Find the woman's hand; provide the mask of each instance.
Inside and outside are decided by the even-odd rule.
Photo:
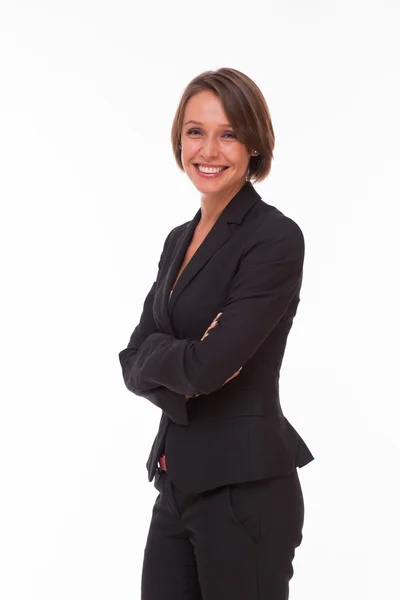
[[[218,323],[218,319],[222,314],[222,312],[221,312],[217,314],[217,315],[213,320],[212,322],[203,335],[201,339],[202,342],[209,334],[209,331],[215,327],[219,322]],[[243,367],[239,367],[241,368],[237,371],[230,377],[225,381],[223,385],[224,385],[229,381],[238,375]],[[201,394],[197,394],[193,396],[184,395],[186,399],[199,396]]]
[[[222,314],[222,312],[219,312],[212,322],[203,335],[201,339],[202,342],[209,334],[208,332],[218,324],[218,319]]]

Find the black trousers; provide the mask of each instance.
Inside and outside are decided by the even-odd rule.
[[[188,494],[177,488],[168,477],[168,472],[158,470],[154,483],[159,493],[154,505],[144,556],[142,579],[142,600],[287,600],[289,596],[289,581],[293,575],[292,561],[297,547],[301,543],[304,518],[303,494],[296,468],[290,475],[256,481],[224,486],[198,494]]]

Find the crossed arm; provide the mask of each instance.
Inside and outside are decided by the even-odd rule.
[[[144,395],[159,387],[187,397],[202,394],[209,394],[218,389],[249,360],[284,315],[290,303],[301,286],[304,255],[304,238],[298,224],[283,215],[279,220],[270,224],[262,223],[262,229],[254,237],[250,248],[245,251],[238,270],[232,282],[225,306],[221,307],[222,314],[217,325],[203,340],[177,339],[167,333],[151,332],[148,321],[142,329],[147,335],[140,335],[140,329],[136,328],[127,347],[119,355],[127,388],[139,395]],[[150,295],[146,300],[150,306],[151,300]],[[148,315],[153,313],[147,306]]]
[[[145,398],[161,409],[176,423],[180,425],[188,425],[188,420],[185,397],[181,394],[171,390],[164,386],[157,384],[150,386],[146,386],[146,390],[141,386],[137,386],[131,375],[135,368],[136,357],[140,347],[149,336],[158,332],[156,324],[153,317],[153,307],[156,282],[155,280],[144,301],[142,313],[139,322],[130,337],[130,340],[127,348],[119,353],[119,358],[126,387],[136,395]],[[158,265],[158,272],[163,264],[165,249],[174,230],[172,230],[166,238]]]
[[[218,324],[218,320],[217,320],[222,314],[223,313],[218,313],[217,315],[205,332],[202,337],[200,341],[203,341],[204,338],[208,336],[210,331]],[[242,368],[241,366],[239,370],[238,370],[230,377],[224,382],[224,385],[239,374]],[[194,396],[186,395],[185,396],[187,399],[192,397],[196,397],[202,394],[195,394]]]

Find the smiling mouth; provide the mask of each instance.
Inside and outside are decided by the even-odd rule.
[[[210,174],[216,174],[221,172],[229,168],[230,167],[224,166],[205,166],[199,163],[194,163],[194,165],[201,173]]]

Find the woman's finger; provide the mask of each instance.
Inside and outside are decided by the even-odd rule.
[[[243,367],[239,367],[241,368],[239,369],[230,377],[225,381],[224,385],[229,381],[235,377],[239,374]]]
[[[209,326],[201,339],[201,341],[206,337],[207,337],[209,331],[215,327],[218,323],[217,321],[213,321],[210,326]]]
[[[200,341],[204,341],[202,340],[209,335],[208,333],[210,329],[214,328],[217,324],[218,326],[218,319],[222,314],[222,312],[221,312],[219,313],[218,313],[202,337]]]

